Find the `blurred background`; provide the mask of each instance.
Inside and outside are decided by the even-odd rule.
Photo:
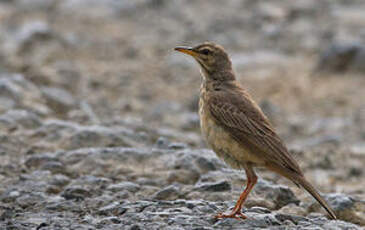
[[[111,147],[115,146],[144,147],[163,145],[167,140],[173,148],[206,148],[200,134],[197,111],[200,80],[199,66],[190,58],[172,50],[179,45],[193,46],[204,41],[211,41],[221,44],[231,56],[238,79],[260,105],[303,168],[309,179],[324,192],[340,192],[364,198],[365,131],[365,2],[361,0],[275,0],[271,1],[237,0],[230,1],[148,0],[119,1],[114,0],[2,0],[0,4],[0,117],[2,172],[3,191],[7,191],[5,184],[14,184],[13,176],[29,171],[29,166],[22,165],[31,154],[78,149],[84,147]],[[286,184],[290,183],[264,170],[261,174],[264,178]],[[132,181],[127,175],[124,180]]]

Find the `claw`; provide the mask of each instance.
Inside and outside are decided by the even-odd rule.
[[[240,211],[238,212],[233,212],[229,214],[220,213],[215,216],[216,219],[233,218],[234,218],[238,220],[242,220],[247,218],[247,216],[246,216]]]

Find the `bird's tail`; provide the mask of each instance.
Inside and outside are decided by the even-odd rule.
[[[333,219],[337,219],[337,218],[333,210],[332,209],[324,199],[310,183],[302,176],[299,176],[295,178],[295,181],[298,183],[314,197],[322,206],[328,213],[331,217]]]

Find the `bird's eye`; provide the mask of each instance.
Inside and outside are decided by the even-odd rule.
[[[199,52],[202,54],[207,55],[211,53],[211,50],[207,49],[203,49]]]

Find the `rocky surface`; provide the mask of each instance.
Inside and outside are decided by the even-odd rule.
[[[18,162],[19,166],[17,177],[5,178],[0,198],[2,210],[1,217],[1,227],[5,229],[57,229],[164,229],[176,228],[195,229],[221,229],[244,228],[301,229],[304,225],[316,229],[361,229],[356,224],[364,225],[363,213],[365,206],[365,201],[342,194],[330,194],[326,196],[341,220],[335,221],[327,219],[316,203],[309,205],[299,201],[291,189],[260,179],[244,210],[249,219],[244,221],[232,220],[215,220],[213,216],[232,207],[241,183],[244,173],[227,170],[216,158],[212,152],[207,150],[144,148],[114,147],[101,147],[97,148],[81,148],[76,150],[29,154],[24,158],[24,162]],[[2,168],[11,168],[9,164]]]
[[[189,1],[141,0],[135,1],[35,0],[0,1],[0,127],[0,229],[196,229],[362,229],[365,225],[365,193],[364,189],[365,139],[364,69],[361,64],[364,58],[364,14],[365,6],[363,1],[280,1]],[[231,170],[206,148],[199,132],[197,105],[199,82],[198,68],[189,58],[171,52],[175,45],[192,45],[206,40],[213,40],[225,46],[232,57],[238,78],[253,95],[275,126],[308,178],[322,193],[334,209],[340,220],[329,220],[323,210],[313,198],[290,182],[266,170],[256,169],[261,178],[243,208],[248,220],[215,220],[213,215],[231,209],[246,183],[244,172]]]
[[[10,127],[17,127],[2,136],[1,163],[0,227],[4,229],[178,229],[239,229],[246,228],[301,229],[306,226],[313,229],[359,229],[364,223],[365,200],[360,197],[339,193],[330,193],[325,196],[334,209],[340,220],[335,221],[327,219],[326,215],[316,202],[311,199],[305,202],[298,198],[309,197],[296,193],[289,187],[260,179],[243,210],[250,219],[244,221],[234,220],[217,220],[213,218],[215,214],[232,208],[245,182],[244,172],[230,170],[218,160],[212,151],[205,149],[193,149],[177,143],[170,143],[164,138],[159,138],[155,144],[147,140],[154,139],[146,132],[141,139],[137,130],[120,132],[120,128],[103,126],[85,128],[74,123],[63,121],[44,121],[35,115],[30,115],[25,112],[9,110],[3,117],[13,117],[15,121],[9,119]],[[118,141],[132,139],[136,142],[127,144]],[[83,138],[78,138],[82,132],[86,133]],[[118,139],[113,138],[114,132],[118,134]],[[143,146],[137,142],[145,142]],[[114,144],[119,147],[109,147]]]

